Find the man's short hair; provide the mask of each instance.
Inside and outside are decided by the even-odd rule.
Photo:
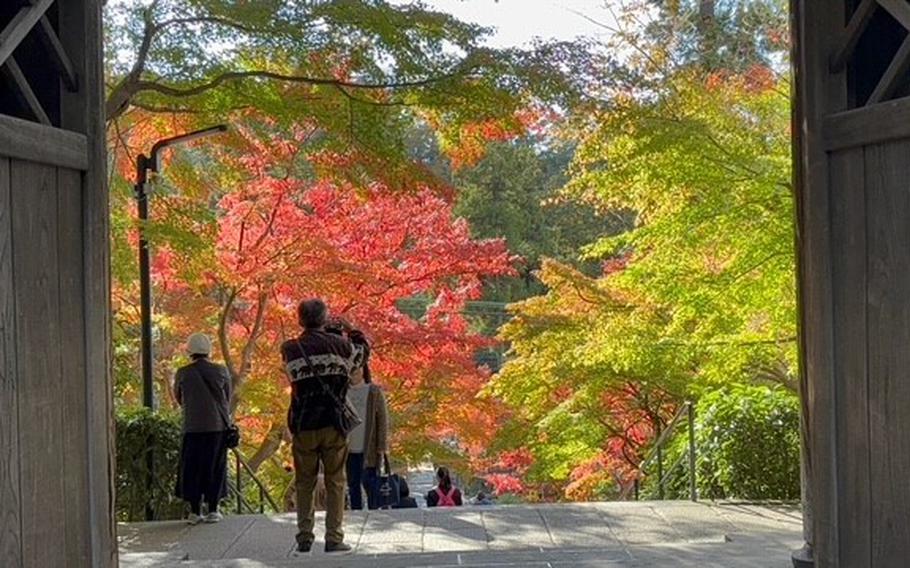
[[[316,329],[324,326],[327,322],[328,310],[327,305],[320,299],[310,299],[301,302],[298,307],[298,316],[300,325],[307,329]]]

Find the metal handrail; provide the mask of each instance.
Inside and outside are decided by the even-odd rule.
[[[236,448],[231,448],[231,452],[234,454],[236,466],[235,475],[235,484],[230,488],[235,491],[237,499],[237,508],[238,514],[242,514],[244,504],[250,512],[256,512],[243,498],[243,477],[241,472],[245,471],[257,487],[259,491],[259,512],[263,514],[266,501],[275,513],[281,512],[278,506],[264,485]]]
[[[639,499],[640,479],[646,475],[646,470],[656,459],[658,467],[658,484],[659,498],[664,499],[664,488],[672,473],[685,460],[686,454],[680,455],[672,465],[665,472],[663,461],[663,453],[664,447],[672,437],[683,416],[687,416],[688,436],[688,453],[689,466],[688,470],[690,498],[693,502],[698,501],[697,487],[696,454],[694,431],[695,406],[692,401],[686,401],[680,407],[665,429],[660,432],[651,450],[640,464],[638,470],[638,475],[634,482],[634,490],[635,500]]]
[[[676,413],[666,428],[662,430],[645,460],[642,461],[638,468],[641,472],[645,470],[657,456],[658,451],[662,449],[665,443],[674,431],[676,426],[684,413],[686,413],[691,403],[688,401],[681,405]]]

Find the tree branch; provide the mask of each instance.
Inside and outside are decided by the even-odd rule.
[[[273,32],[273,30],[249,26],[243,23],[220,17],[212,16],[197,16],[193,17],[176,18],[163,21],[155,26],[154,34],[156,35],[169,27],[178,25],[199,24],[214,24],[235,29],[244,32],[252,34],[265,34]]]
[[[224,360],[232,380],[232,385],[235,381],[235,378],[237,374],[233,359],[231,352],[230,345],[227,333],[227,322],[229,313],[232,309],[237,296],[237,290],[232,288],[219,316],[218,331],[219,342]]]
[[[264,439],[253,455],[248,461],[248,465],[253,472],[257,472],[264,462],[265,462],[279,450],[284,436],[285,426],[280,421],[272,424]]]
[[[182,88],[166,85],[153,81],[136,81],[134,95],[144,91],[151,91],[171,97],[189,97],[199,95],[216,88],[226,83],[253,78],[261,78],[285,82],[298,83],[320,86],[328,86],[361,90],[389,90],[424,87],[451,78],[455,74],[449,74],[416,81],[405,81],[382,83],[359,83],[334,79],[285,74],[264,70],[252,70],[248,71],[231,71],[222,73],[209,81],[194,87]]]
[[[258,296],[257,305],[253,328],[252,328],[241,352],[240,371],[234,379],[232,407],[236,407],[238,400],[237,393],[238,389],[243,383],[248,374],[251,367],[253,351],[257,341],[262,331],[265,313],[268,301],[268,295],[264,292],[260,291]]]

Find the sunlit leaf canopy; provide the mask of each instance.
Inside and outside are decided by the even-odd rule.
[[[600,276],[587,275],[561,262],[545,261],[538,273],[547,293],[510,306],[514,317],[500,332],[511,348],[506,364],[486,390],[513,409],[514,424],[503,429],[499,442],[506,449],[530,448],[532,466],[516,473],[524,480],[563,487],[565,497],[594,496],[611,497],[631,489],[639,461],[680,403],[727,384],[775,384],[795,392],[797,372],[796,313],[792,190],[790,184],[790,126],[789,85],[785,65],[786,11],[780,2],[632,2],[613,14],[613,46],[627,55],[613,71],[614,87],[595,113],[579,115],[566,130],[578,143],[562,198],[588,204],[605,214],[625,212],[634,218],[622,234],[604,235],[578,251],[583,257],[603,262]]]
[[[519,113],[538,106],[568,110],[586,98],[601,81],[587,46],[576,43],[542,43],[529,50],[488,48],[482,44],[490,30],[427,8],[423,3],[394,4],[386,1],[342,0],[312,1],[270,0],[259,2],[156,0],[149,2],[121,0],[107,6],[109,26],[107,46],[109,92],[106,111],[109,120],[127,119],[131,110],[183,114],[192,124],[227,121],[239,111],[254,110],[284,126],[312,122],[322,129],[317,142],[338,152],[355,150],[376,158],[401,162],[405,156],[404,133],[415,117],[428,121],[450,147],[455,148],[472,135],[467,125],[495,121],[504,130],[518,132],[525,126]]]

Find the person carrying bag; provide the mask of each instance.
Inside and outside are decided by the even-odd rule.
[[[183,434],[175,495],[189,503],[191,511],[188,520],[190,524],[219,522],[223,517],[218,511],[218,504],[227,494],[227,449],[239,444],[239,431],[230,419],[230,409],[231,383],[229,373],[224,366],[213,363],[210,359],[212,348],[211,340],[204,334],[194,334],[188,339],[187,350],[193,362],[177,370],[174,387],[175,398],[183,411]],[[207,504],[207,516],[202,516],[202,502]]]
[[[359,352],[345,336],[327,330],[328,308],[321,299],[302,301],[298,307],[298,319],[303,331],[300,337],[283,342],[280,352],[291,384],[291,403],[288,413],[288,425],[293,437],[292,445],[297,499],[298,532],[296,536],[298,554],[310,552],[315,540],[315,511],[314,494],[321,466],[326,492],[326,532],[325,551],[330,553],[351,551],[351,547],[344,542],[345,470],[347,455],[347,436],[361,420],[346,401],[350,373],[357,365]]]
[[[361,350],[361,362],[351,373],[347,399],[355,409],[363,418],[363,423],[351,431],[348,436],[347,478],[351,509],[359,510],[364,508],[363,495],[365,490],[367,497],[367,508],[372,509],[390,507],[397,502],[397,491],[386,495],[382,491],[393,491],[389,477],[391,472],[388,466],[389,442],[389,414],[386,400],[383,390],[373,382],[369,364],[371,349],[364,336],[356,331],[349,335],[355,347]],[[380,470],[385,465],[384,476]]]

